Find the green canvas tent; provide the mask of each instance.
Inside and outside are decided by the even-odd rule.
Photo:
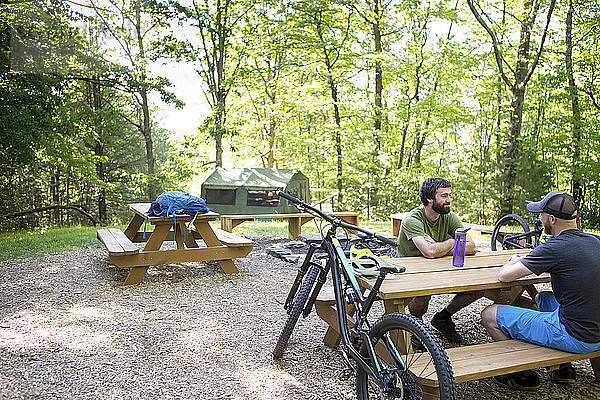
[[[276,194],[276,190],[281,190],[310,203],[309,182],[307,177],[299,171],[290,169],[256,168],[242,168],[228,169],[219,167],[212,172],[201,185],[201,197],[206,200],[208,207],[221,214],[277,214],[298,212],[296,208],[288,205],[286,199],[280,199]]]

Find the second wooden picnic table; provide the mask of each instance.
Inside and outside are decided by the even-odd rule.
[[[289,214],[271,214],[249,215],[221,215],[220,219],[221,223],[221,229],[230,232],[237,226],[246,221],[262,219],[288,219],[288,239],[297,239],[301,232],[302,225],[314,219],[314,215],[307,213],[291,213]],[[359,222],[359,213],[355,212],[335,212],[327,214],[336,216],[348,223],[353,225],[358,226]]]
[[[244,257],[251,251],[253,245],[252,241],[218,229],[213,229],[208,223],[217,219],[219,214],[212,212],[194,215],[182,215],[159,217],[146,215],[151,205],[148,203],[129,204],[129,208],[134,214],[124,233],[117,229],[103,229],[98,231],[98,237],[106,246],[109,252],[109,258],[116,266],[131,268],[130,272],[124,284],[133,284],[141,282],[149,266],[154,265],[186,262],[209,261],[217,261],[225,273],[234,273],[239,272],[232,259]],[[174,241],[177,248],[162,248],[165,241]],[[133,244],[145,241],[145,245],[141,250]],[[199,247],[197,239],[202,240],[205,247]]]

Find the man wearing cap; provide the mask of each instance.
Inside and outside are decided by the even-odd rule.
[[[536,344],[574,353],[586,353],[600,350],[600,273],[600,238],[577,229],[577,207],[573,197],[563,192],[551,191],[542,201],[529,203],[526,208],[531,212],[538,213],[546,234],[553,235],[547,242],[535,248],[525,257],[514,256],[499,270],[498,279],[503,282],[510,282],[533,273],[537,275],[546,272],[550,273],[552,290],[540,292],[535,299],[539,311],[504,305],[495,304],[487,307],[481,313],[483,323],[493,340],[521,339]],[[530,390],[539,387],[539,378],[534,371],[523,371],[494,377],[497,382],[513,388]],[[562,364],[559,369],[551,372],[550,379],[557,383],[574,383],[576,370],[569,364]]]
[[[451,197],[451,185],[448,180],[438,177],[426,178],[420,189],[420,197],[423,205],[410,211],[407,216],[403,219],[398,237],[398,257],[423,256],[429,258],[435,258],[452,254],[454,247],[454,237],[455,231],[463,226],[458,216],[450,211]],[[434,315],[431,324],[436,329],[450,342],[459,343],[463,341],[462,337],[456,330],[451,317],[456,312],[482,297],[483,293],[479,292],[468,292],[456,295],[444,309]],[[421,319],[427,311],[431,296],[422,296],[413,299],[408,306],[410,313]],[[476,246],[472,239],[467,234],[466,245],[466,254],[475,254]],[[423,350],[422,346],[418,343],[413,343],[417,350]]]

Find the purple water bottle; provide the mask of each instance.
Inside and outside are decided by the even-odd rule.
[[[453,254],[453,266],[458,267],[464,267],[465,251],[466,241],[466,237],[467,231],[471,228],[458,228],[455,232],[455,240]]]

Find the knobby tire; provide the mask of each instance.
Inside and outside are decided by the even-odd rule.
[[[501,241],[497,240],[503,227],[511,225],[514,226],[518,224],[520,227],[516,227],[517,231],[513,232],[515,234],[528,233],[530,230],[529,226],[525,220],[521,216],[514,214],[508,214],[499,219],[494,226],[491,238],[491,250],[494,251],[505,249],[513,249],[521,247],[511,245],[510,242],[506,242],[505,238]],[[532,242],[531,234],[525,237],[525,243],[521,246],[524,248],[531,248]],[[501,243],[502,249],[497,249],[497,243]]]
[[[356,390],[358,400],[376,399],[383,398],[414,400],[425,398],[438,398],[444,400],[455,400],[455,383],[451,366],[443,346],[439,339],[424,325],[422,321],[411,315],[400,313],[391,313],[383,316],[374,324],[369,333],[370,338],[375,348],[377,357],[383,369],[397,372],[393,375],[390,392],[383,394],[371,375],[360,368],[357,374]],[[404,371],[388,356],[389,352],[382,346],[375,346],[386,333],[392,336],[402,335],[406,338],[411,337],[411,342],[419,341],[426,350],[421,352],[413,350],[407,352],[397,348],[398,352],[410,372]],[[436,378],[439,383],[439,394],[435,393],[435,389],[418,385],[425,378],[429,379]],[[370,361],[367,344],[363,343],[360,349],[361,356]]]
[[[278,340],[273,352],[273,357],[276,359],[281,358],[289,339],[302,311],[306,304],[319,272],[319,267],[316,265],[312,265],[309,270],[297,294],[292,303],[288,317],[282,331],[279,336]]]

